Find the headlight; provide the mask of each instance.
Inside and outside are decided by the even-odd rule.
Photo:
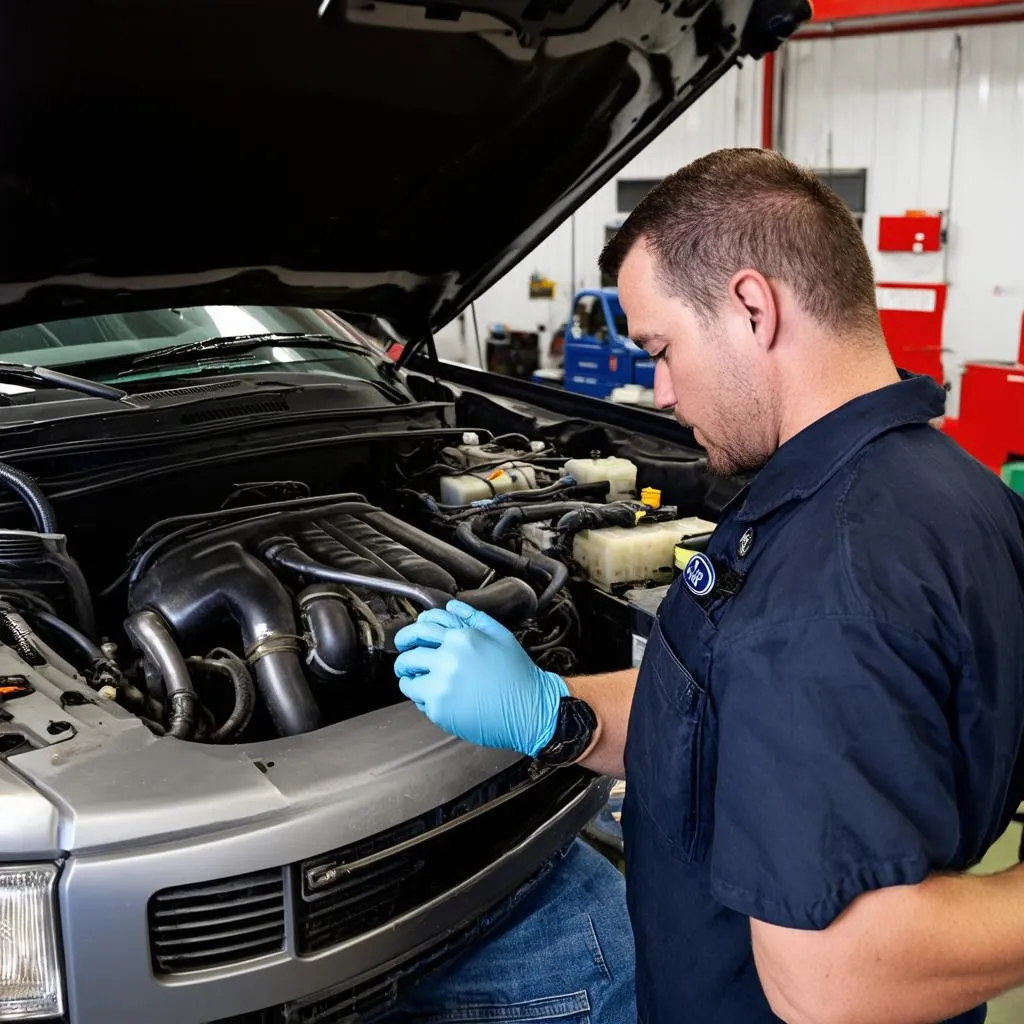
[[[30,1020],[60,1015],[64,1010],[56,932],[53,894],[58,870],[53,865],[0,866],[0,1021]]]

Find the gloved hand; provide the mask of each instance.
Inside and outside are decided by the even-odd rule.
[[[534,663],[509,630],[488,615],[454,599],[443,609],[429,609],[395,635],[395,644],[400,653],[394,666],[402,690],[440,729],[481,746],[513,750],[532,757],[549,742],[554,733],[561,698],[570,692],[559,675],[541,669]]]

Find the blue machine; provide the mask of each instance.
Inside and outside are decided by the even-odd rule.
[[[599,398],[607,398],[615,388],[631,384],[653,389],[654,377],[654,361],[628,337],[626,319],[614,288],[580,290],[574,297],[564,341],[564,388],[569,391]]]

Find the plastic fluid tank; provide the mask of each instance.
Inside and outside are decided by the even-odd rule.
[[[636,490],[637,468],[630,460],[618,457],[571,459],[565,464],[563,472],[573,477],[578,484],[587,484],[607,480],[610,485],[608,500],[612,501],[633,498]]]
[[[509,462],[495,469],[469,472],[444,476],[440,477],[440,499],[442,504],[451,505],[464,505],[474,501],[486,499],[502,493],[525,490],[536,487],[536,471],[530,464]]]
[[[573,540],[573,557],[590,581],[605,590],[611,590],[613,585],[640,582],[658,583],[670,581],[673,576],[675,546],[688,537],[713,531],[714,524],[696,516],[660,523],[640,524],[634,527],[612,527],[582,531]]]

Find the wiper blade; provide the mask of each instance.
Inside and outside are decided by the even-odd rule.
[[[127,392],[110,385],[42,366],[33,366],[29,364],[0,362],[0,382],[35,384],[60,389],[75,391],[91,396],[117,401],[127,398]]]
[[[272,333],[220,336],[162,348],[136,356],[130,362],[130,367],[188,362],[195,356],[207,353],[240,352],[249,351],[270,345],[282,345],[297,344],[307,347],[331,349],[357,352],[372,360],[375,354],[363,346],[326,334],[315,334],[298,332]],[[124,370],[118,375],[129,374],[131,370]]]

